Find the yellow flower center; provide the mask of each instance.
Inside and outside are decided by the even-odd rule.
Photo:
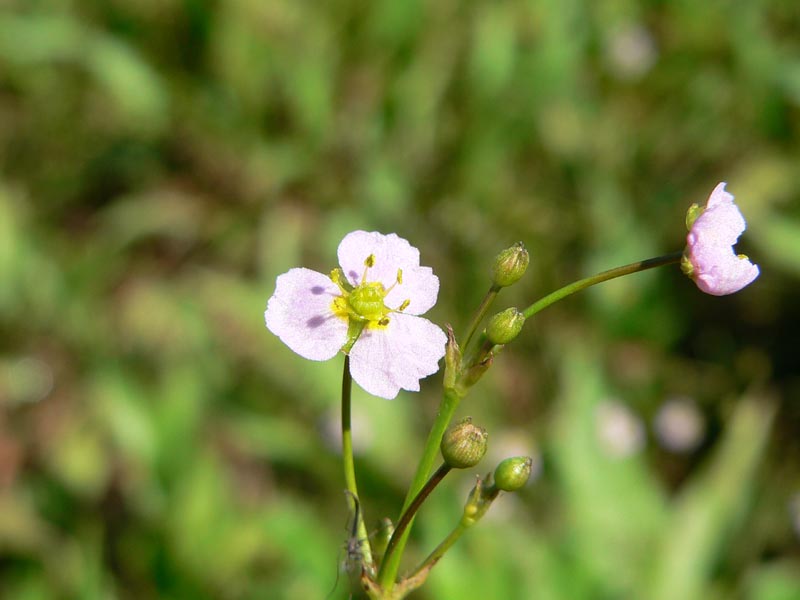
[[[410,300],[406,300],[396,309],[391,309],[385,305],[385,297],[393,290],[396,285],[402,284],[402,270],[398,269],[396,280],[389,288],[385,288],[383,284],[376,281],[372,282],[367,280],[368,270],[375,265],[375,256],[370,254],[364,262],[365,269],[359,285],[351,289],[347,282],[341,269],[334,269],[331,273],[330,278],[339,288],[342,294],[334,299],[332,306],[333,312],[338,316],[345,319],[349,322],[373,329],[384,329],[389,325],[389,313],[402,311],[409,305]]]

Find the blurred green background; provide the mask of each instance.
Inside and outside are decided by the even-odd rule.
[[[520,494],[507,496],[443,559],[415,599],[800,599],[800,179],[800,13],[796,0],[695,1],[484,0],[330,0],[2,0],[0,15],[0,597],[12,599],[326,598],[344,554],[347,514],[336,437],[341,361],[306,363],[264,328],[263,311],[277,275],[297,265],[329,271],[340,239],[354,228],[396,233],[410,240],[441,279],[440,302],[428,316],[461,332],[487,287],[493,254],[520,239],[530,248],[532,264],[523,282],[502,293],[497,306],[525,305],[564,283],[602,269],[683,248],[685,210],[724,179],[749,221],[740,248],[761,266],[762,275],[749,289],[724,299],[704,295],[674,267],[631,276],[568,299],[536,317],[459,409],[490,431],[490,453],[480,471],[455,473],[437,490],[418,518],[403,570],[425,556],[454,525],[473,478],[507,455],[530,453],[537,459],[537,479]],[[390,403],[355,390],[354,406],[361,494],[369,522],[397,512],[438,401],[440,374]],[[343,576],[331,598],[349,594]]]

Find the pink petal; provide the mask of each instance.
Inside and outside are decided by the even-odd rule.
[[[760,274],[759,267],[746,258],[741,258],[730,253],[724,260],[720,259],[709,271],[696,275],[696,284],[703,292],[713,295],[720,296],[735,293],[753,282]]]
[[[413,315],[423,314],[436,304],[439,288],[439,281],[430,268],[419,265],[420,256],[419,251],[406,240],[392,233],[387,235],[376,232],[355,231],[347,235],[340,244],[338,250],[339,262],[349,282],[354,286],[360,284],[365,271],[364,262],[369,255],[375,255],[375,263],[367,272],[367,280],[381,282],[386,289],[396,283],[398,269],[402,270],[402,283],[395,286],[385,299],[386,305],[390,308],[397,308],[406,300],[411,300],[404,312]]]
[[[692,226],[690,234],[702,245],[733,246],[746,228],[746,223],[740,211],[733,201],[734,197],[724,190],[726,183],[722,182],[716,186],[708,200],[705,209]]]
[[[277,277],[275,292],[268,302],[265,314],[266,327],[280,338],[290,349],[307,359],[320,361],[329,359],[336,355],[347,340],[348,321],[334,314],[332,308],[333,299],[341,295],[340,290],[327,276],[307,268],[295,268]]]
[[[712,208],[718,205],[733,204],[734,196],[725,190],[727,183],[725,182],[720,182],[712,191],[706,204],[706,208]]]
[[[373,395],[389,399],[395,398],[400,389],[419,391],[419,380],[436,372],[439,368],[438,363],[445,353],[446,336],[440,328],[424,318],[402,314],[392,314],[387,329],[365,329],[350,352],[351,372],[354,379],[363,389]]]
[[[759,268],[746,258],[740,257],[735,253],[733,246],[746,227],[746,223],[731,194],[725,191],[725,185],[724,181],[715,187],[707,202],[705,210],[694,222],[687,237],[688,256],[693,268],[692,276],[701,290],[712,295],[725,295],[733,293],[750,284],[759,274]]]

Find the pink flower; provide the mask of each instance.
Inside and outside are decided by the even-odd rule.
[[[712,192],[703,210],[696,204],[689,209],[687,216],[687,224],[690,228],[682,264],[683,271],[694,280],[699,288],[706,293],[719,296],[737,292],[755,280],[759,274],[759,267],[751,263],[747,256],[734,254],[733,246],[747,226],[740,211],[733,201],[734,196],[725,191],[726,182],[718,184]]]
[[[436,372],[445,351],[446,336],[438,326],[419,316],[435,305],[440,283],[430,268],[419,265],[419,251],[397,235],[355,230],[344,238],[337,249],[340,267],[329,276],[304,268],[295,268],[277,277],[275,294],[269,299],[265,313],[266,326],[296,353],[308,359],[322,361],[333,357],[341,350],[349,353],[352,378],[370,394],[389,399],[394,398],[401,389],[419,391],[419,380]]]

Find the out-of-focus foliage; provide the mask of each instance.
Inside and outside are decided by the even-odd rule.
[[[462,407],[491,433],[485,472],[507,455],[534,452],[542,473],[522,494],[502,497],[488,517],[447,555],[415,598],[612,599],[616,598],[789,600],[800,597],[800,311],[800,15],[796,0],[617,2],[578,0],[397,1],[201,0],[3,1],[0,10],[0,597],[27,600],[58,598],[324,598],[335,582],[348,520],[335,438],[341,361],[309,363],[294,355],[263,327],[262,313],[276,275],[294,266],[331,269],[339,239],[351,229],[393,231],[412,241],[442,280],[433,319],[463,329],[486,288],[493,254],[522,239],[533,257],[526,278],[500,295],[499,307],[525,305],[575,277],[683,247],[683,212],[724,179],[749,221],[741,246],[762,268],[762,277],[738,296],[706,297],[674,267],[628,277],[567,300],[533,318]],[[356,391],[354,409],[361,491],[369,520],[396,515],[437,402],[438,375],[390,403]],[[474,473],[459,473],[437,490],[419,517],[406,559],[408,569],[434,547],[456,522]],[[656,423],[670,401],[689,408],[697,438],[682,451]],[[348,596],[342,579],[332,597]]]

